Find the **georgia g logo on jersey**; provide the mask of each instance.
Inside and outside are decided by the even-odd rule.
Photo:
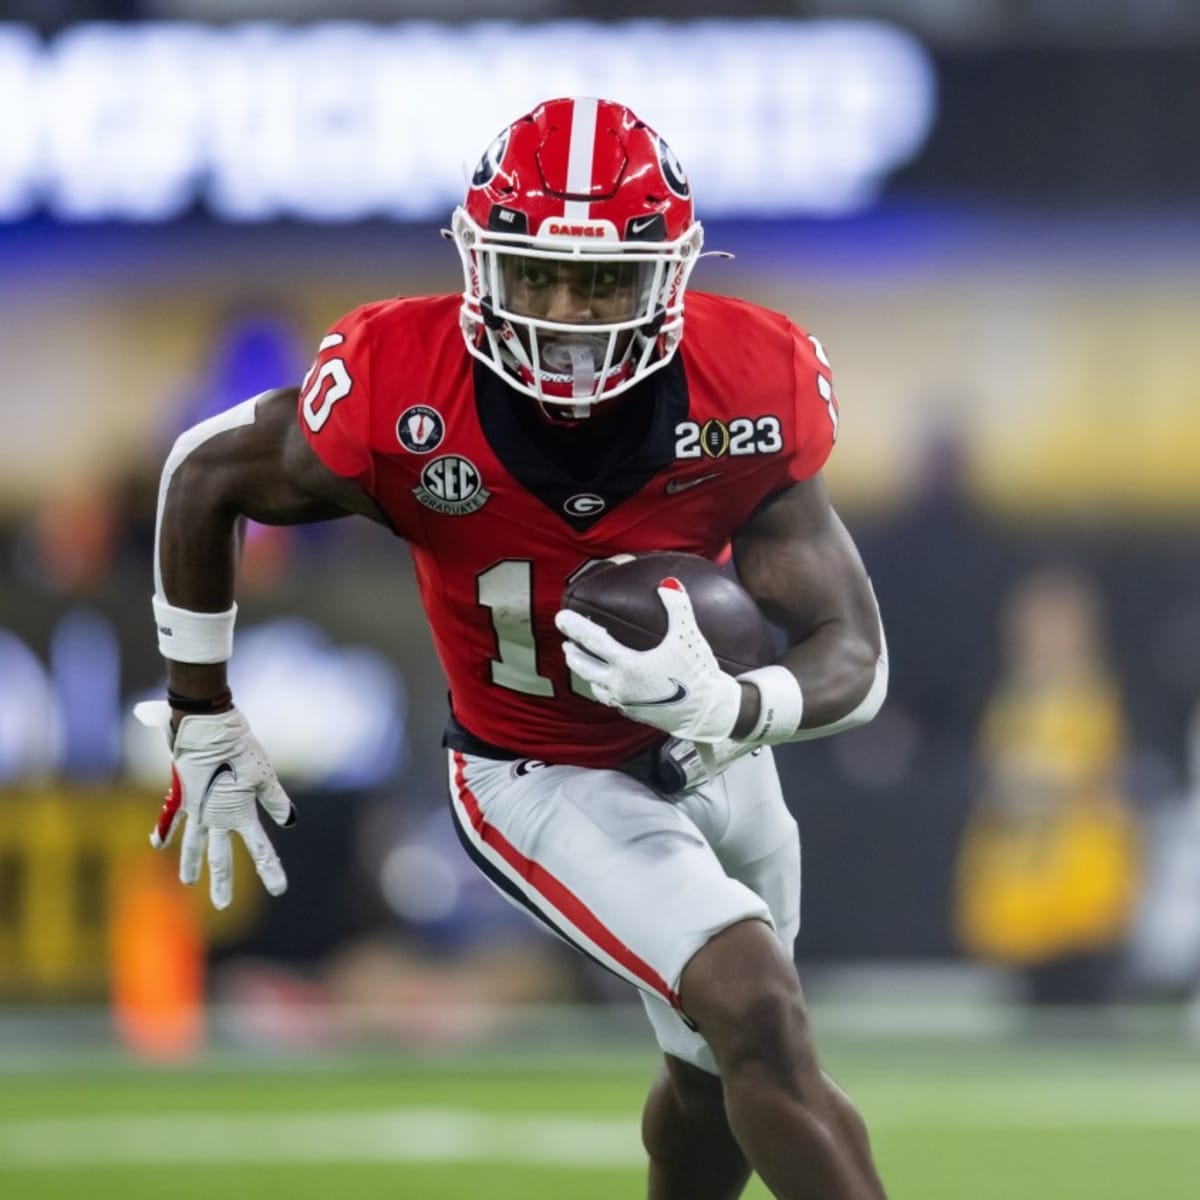
[[[563,504],[563,510],[570,516],[584,518],[592,516],[600,512],[605,508],[607,503],[603,496],[593,493],[578,493],[569,497]]]

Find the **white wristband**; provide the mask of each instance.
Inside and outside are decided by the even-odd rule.
[[[800,685],[794,674],[784,666],[772,665],[737,675],[738,682],[749,682],[758,689],[760,696],[760,711],[754,726],[746,735],[738,740],[745,743],[772,744],[788,741],[795,736],[802,720],[804,704]]]
[[[153,608],[158,634],[158,646],[162,655],[172,661],[196,664],[211,664],[225,662],[232,656],[234,629],[237,612],[236,603],[228,611],[212,613],[192,611],[173,607],[162,597],[156,594],[153,598]]]

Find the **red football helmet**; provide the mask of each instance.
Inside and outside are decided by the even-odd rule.
[[[702,245],[702,227],[695,219],[688,180],[665,141],[625,106],[588,97],[546,101],[503,131],[486,151],[475,170],[465,201],[453,214],[452,235],[460,253],[465,277],[461,323],[468,350],[520,391],[575,417],[586,416],[594,404],[620,394],[672,359],[682,334],[685,287]]]

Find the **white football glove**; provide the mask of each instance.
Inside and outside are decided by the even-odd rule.
[[[288,889],[285,871],[259,820],[255,802],[260,803],[279,826],[293,825],[296,811],[242,713],[235,708],[221,714],[185,715],[172,735],[170,706],[164,701],[138,703],[133,714],[142,724],[163,729],[173,760],[170,786],[150,842],[157,849],[165,849],[183,818],[189,816],[181,843],[179,877],[188,886],[197,882],[207,843],[211,901],[217,909],[227,908],[232,899],[232,850],[230,834],[236,831],[245,843],[267,892],[277,897]]]
[[[597,701],[617,708],[627,716],[693,742],[716,743],[728,738],[739,716],[742,692],[738,680],[722,671],[708,643],[698,627],[688,593],[677,579],[667,578],[656,591],[668,614],[668,630],[659,645],[640,652],[625,646],[595,622],[578,613],[564,609],[556,615],[556,628],[570,640],[564,644],[564,655],[570,669],[589,684]]]

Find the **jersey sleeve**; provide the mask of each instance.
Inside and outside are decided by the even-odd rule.
[[[371,446],[371,361],[369,329],[366,310],[358,309],[338,321],[322,339],[315,358],[301,385],[299,397],[298,419],[303,432],[313,450],[325,465],[336,474],[354,480],[369,494],[373,494],[375,469]]]
[[[833,387],[832,372],[829,361],[819,340],[803,330],[792,326],[795,416],[794,448],[788,467],[790,478],[796,482],[810,478],[820,471],[831,453],[838,434],[839,410]]]

